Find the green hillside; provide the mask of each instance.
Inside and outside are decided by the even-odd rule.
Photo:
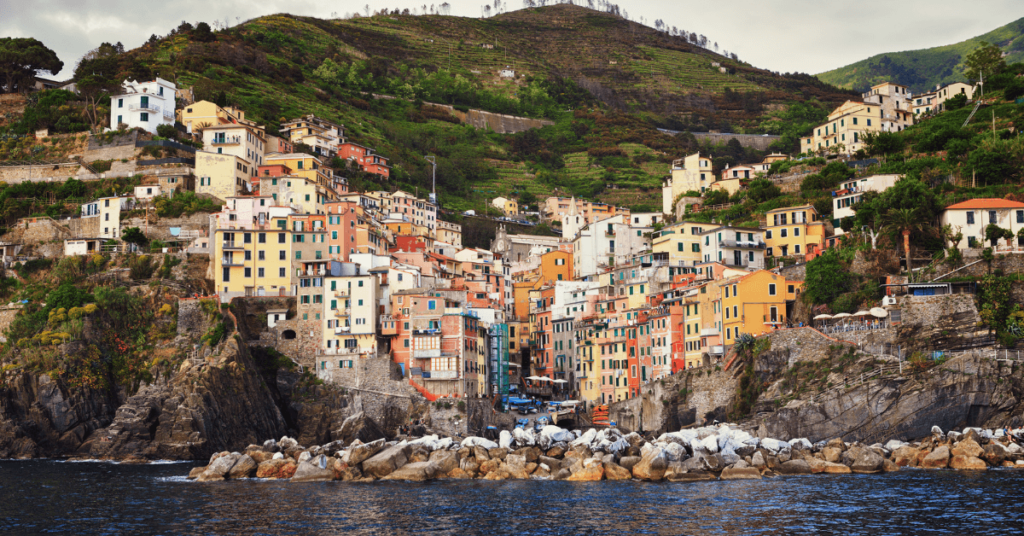
[[[994,44],[1010,55],[1006,59],[1007,64],[1024,61],[1024,17],[980,36],[954,44],[926,49],[880,54],[852,64],[817,75],[820,80],[839,87],[865,92],[872,85],[885,81],[893,81],[909,86],[915,93],[924,92],[940,84],[966,80],[963,74],[963,59],[983,42]]]
[[[664,135],[659,129],[783,134],[789,144],[801,133],[788,125],[815,122],[852,94],[826,84],[809,75],[779,75],[692,45],[685,40],[609,14],[569,4],[515,11],[484,19],[443,16],[378,15],[371,17],[327,20],[281,14],[258,18],[212,34],[199,34],[187,24],[134,50],[116,54],[117,79],[162,77],[194,91],[195,98],[236,105],[274,134],[283,120],[310,113],[345,124],[347,137],[370,146],[391,160],[394,172],[388,183],[350,170],[339,170],[352,180],[353,188],[400,188],[422,192],[430,186],[430,169],[423,156],[437,155],[439,195],[449,209],[481,209],[495,193],[524,196],[575,195],[647,209],[660,206],[660,182],[672,159],[700,148],[692,137]],[[438,103],[505,114],[554,120],[554,125],[510,136],[467,127],[446,111],[428,104]],[[737,147],[702,148],[724,165],[755,159],[760,155]],[[0,145],[0,160],[33,159],[31,142],[11,140]],[[40,120],[14,128],[24,134],[45,126],[62,133],[54,114],[33,113]],[[499,75],[506,68],[516,71],[514,79]]]

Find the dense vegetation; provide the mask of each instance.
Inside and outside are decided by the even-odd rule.
[[[936,85],[966,80],[964,60],[972,52],[984,43],[992,43],[1008,54],[1006,63],[1024,62],[1024,17],[980,36],[958,43],[927,49],[879,54],[850,65],[819,74],[818,78],[827,83],[864,92],[873,85],[885,81],[892,81],[909,86],[914,93],[922,93],[934,89]]]

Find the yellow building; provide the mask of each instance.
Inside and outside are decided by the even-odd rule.
[[[260,196],[270,196],[275,200],[275,204],[283,206],[289,206],[296,212],[306,214],[325,214],[324,204],[330,201],[331,196],[335,194],[330,189],[312,181],[306,177],[298,176],[279,176],[275,177],[262,177],[260,183]]]
[[[325,309],[323,317],[323,348],[326,355],[337,355],[339,362],[339,368],[351,368],[353,364],[343,362],[361,357],[375,357],[377,352],[376,337],[378,314],[377,300],[380,295],[379,281],[376,275],[351,275],[328,276],[325,282]],[[350,269],[354,273],[354,264],[342,264],[341,270]]]
[[[767,224],[765,232],[766,251],[765,257],[803,256],[812,251],[809,246],[816,246],[815,250],[820,251],[824,243],[825,233],[824,222],[819,221],[818,213],[811,204],[802,206],[781,208],[766,212]]]
[[[897,132],[913,124],[914,120],[912,102],[906,87],[889,83],[884,83],[873,87],[864,97],[864,101],[847,101],[830,114],[826,123],[815,128],[811,136],[802,138],[800,148],[802,152],[807,154],[833,152],[844,154],[850,154],[864,148],[863,136],[867,133],[884,131]]]
[[[684,294],[683,304],[683,325],[679,327],[682,335],[682,350],[686,368],[701,366],[703,353],[706,351],[702,345],[701,339],[702,321],[702,311],[700,295],[701,289],[706,289],[707,284],[687,290]],[[678,352],[679,349],[672,349]]]
[[[712,170],[712,163],[710,158],[700,156],[699,152],[684,158],[673,161],[670,178],[666,179],[663,185],[663,214],[674,214],[675,200],[684,193],[691,191],[704,193],[716,179]]]
[[[720,190],[728,193],[730,197],[732,196],[745,187],[749,180],[742,178],[728,178],[726,179],[721,179],[713,183],[710,187],[711,191],[716,191]]]
[[[296,296],[298,289],[298,278],[305,274],[307,263],[319,261],[327,262],[326,232],[321,220],[311,221],[307,215],[290,215],[286,217],[273,217],[262,226],[257,224],[251,229],[215,229],[213,233],[213,251],[211,260],[216,290],[224,303],[237,296]]]
[[[708,223],[683,221],[666,227],[652,235],[652,251],[656,254],[667,254],[669,262],[673,265],[680,263],[688,267],[702,261],[699,234],[704,232],[705,227],[711,229],[714,225]]]
[[[176,110],[177,121],[183,124],[189,133],[195,133],[205,127],[236,123],[246,124],[255,126],[253,122],[246,120],[244,111],[231,107],[221,107],[211,102],[203,100]]]
[[[505,216],[515,216],[519,214],[519,210],[517,202],[514,200],[502,197],[498,197],[492,200],[491,205],[503,212]]]
[[[757,336],[770,332],[786,324],[787,302],[795,299],[797,287],[801,282],[787,281],[785,277],[765,270],[760,270],[744,276],[722,282],[722,316],[724,344],[728,346],[733,345],[742,333]]]
[[[253,190],[251,179],[251,173],[254,169],[251,162],[235,155],[201,151],[197,151],[195,172],[196,178],[195,190],[197,194],[209,194],[222,200],[244,194],[250,194]]]
[[[333,172],[330,167],[325,167],[319,159],[311,155],[300,153],[292,153],[290,154],[267,154],[264,159],[265,165],[283,165],[289,169],[293,175],[306,178],[325,188],[334,188],[334,181]],[[337,193],[331,192],[329,196],[329,200],[335,200]]]

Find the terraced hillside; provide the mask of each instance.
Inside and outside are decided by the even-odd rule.
[[[635,209],[656,205],[654,195],[671,159],[699,148],[694,139],[664,135],[658,128],[760,132],[794,103],[824,111],[851,95],[805,75],[778,75],[720,55],[620,17],[570,4],[515,11],[484,19],[437,16],[386,15],[328,20],[280,14],[251,20],[229,29],[199,37],[186,25],[137,49],[117,54],[116,80],[162,77],[193,90],[195,97],[238,106],[274,133],[283,120],[310,113],[345,124],[347,137],[369,146],[390,159],[393,176],[387,181],[346,169],[354,188],[399,188],[423,191],[431,186],[431,170],[423,156],[437,155],[437,187],[442,201],[452,210],[479,209],[494,195],[575,195],[592,199],[627,199]],[[553,120],[554,125],[511,136],[467,127],[447,111],[423,103],[442,103],[461,111],[473,108],[496,113]],[[32,145],[26,140],[5,143],[3,154],[31,157]],[[54,124],[21,125],[25,133]]]

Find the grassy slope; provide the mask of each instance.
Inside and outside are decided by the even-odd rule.
[[[994,43],[1010,54],[1006,59],[1007,63],[1024,62],[1024,17],[980,36],[954,44],[926,49],[880,54],[852,64],[817,75],[820,80],[839,87],[865,91],[872,85],[887,80],[895,81],[910,86],[914,92],[924,92],[938,84],[964,81],[962,60],[982,42]]]

